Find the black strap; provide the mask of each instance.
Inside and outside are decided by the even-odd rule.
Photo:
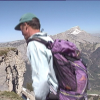
[[[35,37],[27,40],[27,46],[29,42],[33,41],[37,41],[43,44],[47,47],[48,46],[48,42],[40,38]]]

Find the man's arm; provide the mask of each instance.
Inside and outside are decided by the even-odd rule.
[[[32,70],[32,74],[33,86],[35,94],[36,100],[45,100],[46,97],[49,92],[49,86],[47,82],[47,78],[49,71],[49,66],[46,54],[47,53],[46,48],[44,45],[36,41],[33,41],[29,43],[28,46],[28,54],[31,64]]]

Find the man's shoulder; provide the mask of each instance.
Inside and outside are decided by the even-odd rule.
[[[42,37],[42,35],[40,38],[46,41],[52,41],[53,43],[53,39],[49,36],[46,36]]]
[[[32,38],[36,38],[34,37],[42,39],[48,42],[49,41],[53,42],[53,39],[51,37],[44,33],[38,33],[36,34],[32,36],[31,36],[30,40]],[[28,43],[28,48],[32,48],[33,46],[35,47],[42,48],[40,47],[45,45],[37,41],[33,40],[29,42]]]

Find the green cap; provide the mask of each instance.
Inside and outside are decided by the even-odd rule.
[[[37,17],[35,15],[31,13],[26,13],[28,14],[25,14],[20,18],[19,23],[16,27],[15,25],[15,30],[20,30],[20,25],[21,23],[30,21],[35,17]]]

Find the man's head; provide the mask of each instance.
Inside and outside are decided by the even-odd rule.
[[[22,33],[24,37],[26,40],[32,35],[38,32],[40,32],[40,22],[38,18],[34,15],[30,13],[26,13],[28,14],[25,14],[20,18],[19,23],[15,28],[15,30],[19,30],[23,32]]]

